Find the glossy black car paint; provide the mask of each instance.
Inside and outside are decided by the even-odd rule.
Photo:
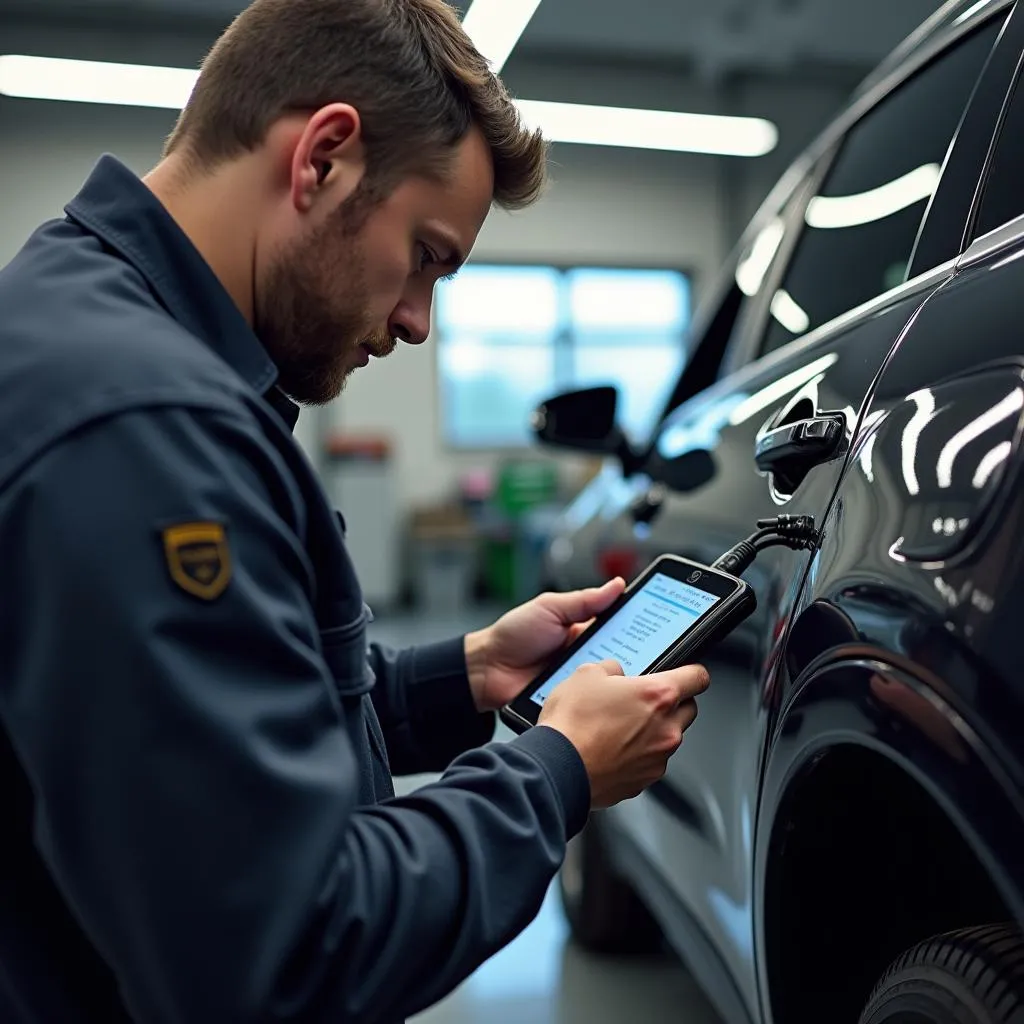
[[[722,378],[668,414],[643,472],[624,479],[611,465],[570,510],[552,548],[551,571],[560,584],[591,582],[602,551],[629,553],[639,566],[666,550],[707,563],[749,531],[755,519],[784,512],[814,515],[823,528],[823,544],[813,556],[775,549],[764,554],[746,576],[758,593],[759,611],[708,660],[715,683],[702,700],[701,717],[662,782],[641,798],[601,816],[622,871],[641,891],[727,1021],[791,1024],[834,1009],[832,1020],[852,1019],[889,960],[934,931],[986,922],[992,914],[1024,920],[1024,497],[1020,451],[1024,398],[1024,224],[970,243],[992,141],[1000,130],[1024,130],[999,121],[1024,49],[1024,10],[1013,9],[967,107],[911,261],[911,283]],[[774,426],[825,414],[842,416],[845,435],[838,451],[785,490],[753,466],[757,439]],[[766,206],[762,218],[785,213],[827,168],[833,143],[826,137]],[[667,462],[686,451],[708,452],[716,470],[710,482],[686,494],[661,485]],[[949,6],[887,69],[894,76],[934,54],[940,38],[972,4]],[[933,852],[915,846],[914,836],[937,839]],[[994,4],[986,14],[1005,18],[1008,5]]]

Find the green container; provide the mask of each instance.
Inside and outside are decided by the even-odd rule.
[[[494,600],[510,604],[514,601],[516,590],[516,547],[513,539],[490,538],[485,541],[483,550],[484,570],[484,577],[489,597]]]
[[[517,520],[524,512],[541,505],[549,504],[556,500],[558,489],[558,480],[556,468],[552,463],[532,460],[519,460],[506,463],[500,471],[495,498],[496,505],[502,512]]]

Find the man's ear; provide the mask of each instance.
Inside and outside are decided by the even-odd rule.
[[[291,165],[291,189],[292,201],[298,210],[308,211],[319,202],[328,200],[332,207],[337,207],[357,188],[365,172],[365,151],[362,138],[360,114],[352,105],[337,103],[320,108],[310,117],[295,144]]]

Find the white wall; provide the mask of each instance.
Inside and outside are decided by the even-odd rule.
[[[0,97],[0,265],[10,259],[26,238],[45,219],[62,216],[64,205],[74,197],[102,152],[113,152],[139,174],[148,171],[159,159],[162,144],[175,120],[168,112],[14,100]]]

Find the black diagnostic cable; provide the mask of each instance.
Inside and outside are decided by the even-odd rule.
[[[757,522],[758,531],[726,552],[713,563],[711,567],[739,577],[748,569],[760,551],[773,546],[784,546],[794,550],[814,550],[820,539],[813,517],[783,515],[770,519],[762,519]]]

